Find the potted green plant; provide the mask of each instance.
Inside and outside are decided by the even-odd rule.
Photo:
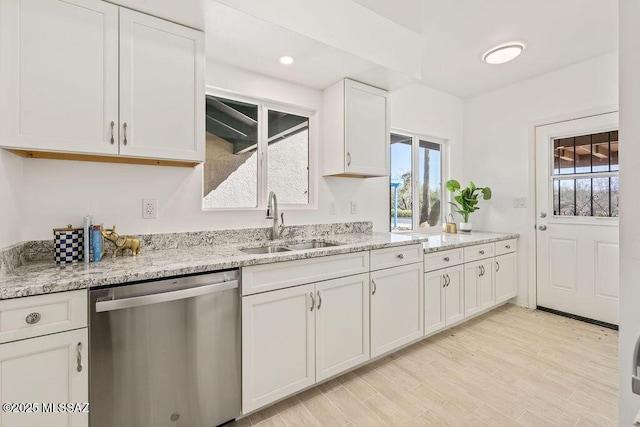
[[[476,187],[472,180],[467,188],[462,189],[460,183],[456,180],[453,179],[446,182],[446,189],[454,194],[454,198],[455,202],[449,202],[453,207],[456,212],[462,216],[463,220],[459,225],[459,229],[464,232],[470,232],[472,228],[472,224],[469,221],[469,215],[479,209],[478,204],[480,196],[485,200],[490,200],[492,195],[491,189],[488,187]]]

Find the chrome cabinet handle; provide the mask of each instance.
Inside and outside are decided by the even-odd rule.
[[[374,280],[372,279],[371,281],[373,286],[372,295],[376,295],[375,294],[377,290],[377,286]]]
[[[449,262],[450,260],[450,258],[449,257],[445,257],[444,260],[445,262]]]
[[[479,252],[482,256],[483,254],[484,256],[485,252],[484,250],[480,250]]]
[[[446,274],[446,284],[447,288],[449,286],[451,281],[449,276],[450,275]]]
[[[482,277],[484,274],[484,270],[483,266],[479,265],[481,266],[478,266],[479,270],[479,277]]]
[[[443,283],[442,287],[445,288],[447,285],[446,275],[444,274],[442,275]]]
[[[500,265],[498,261],[496,261],[496,271],[497,273],[500,269]]]
[[[80,341],[77,345],[76,349],[77,355],[77,371],[80,372],[81,372],[83,368],[82,363],[82,353],[81,355],[82,348],[82,344]]]
[[[347,156],[347,166],[350,166],[351,164],[351,155],[348,151]]]
[[[128,126],[126,122],[123,125],[123,141],[124,145],[127,145],[128,142],[127,137],[127,128]]]
[[[541,231],[545,231],[547,228],[547,226],[543,224],[544,225],[541,225],[537,228]]]
[[[37,323],[41,320],[41,314],[37,312],[32,312],[26,316],[25,320],[27,324],[33,325]]]
[[[512,247],[509,245],[505,245],[506,250],[507,249],[510,249]]]
[[[404,255],[401,253],[396,256],[397,258],[402,260],[403,258],[404,260]]]
[[[110,132],[111,134],[110,139],[110,143],[113,145],[115,143],[114,136],[114,127],[115,125],[114,121],[111,121],[110,124]]]
[[[310,292],[310,296],[312,301],[312,305],[311,306],[310,311],[313,311],[315,304],[315,299],[313,295],[313,292]]]
[[[318,302],[317,310],[320,310],[322,303],[322,298],[319,290],[318,292],[317,290]]]

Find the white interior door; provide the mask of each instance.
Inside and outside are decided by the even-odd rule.
[[[618,256],[618,113],[610,113],[536,127],[537,285],[537,305],[612,324],[618,325],[618,307],[619,285]]]

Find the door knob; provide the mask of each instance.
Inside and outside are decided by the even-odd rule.
[[[543,225],[538,226],[538,229],[541,231],[545,231],[547,228],[547,226],[543,224]]]

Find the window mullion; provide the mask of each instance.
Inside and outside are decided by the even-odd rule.
[[[267,174],[268,168],[268,152],[267,148],[268,124],[267,120],[268,116],[268,109],[264,106],[260,104],[259,109],[258,132],[258,151],[259,155],[257,176],[258,186],[258,207],[261,208],[266,209],[268,194],[268,178]]]
[[[420,195],[419,186],[419,137],[414,135],[412,138],[412,230],[419,230],[420,206],[419,199]]]

